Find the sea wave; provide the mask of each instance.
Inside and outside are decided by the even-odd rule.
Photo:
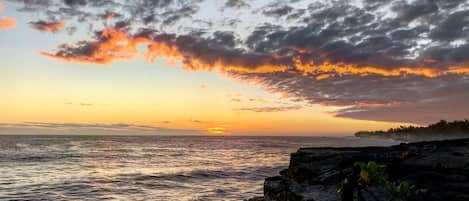
[[[289,154],[301,147],[310,147],[328,145],[347,146],[359,146],[367,143],[354,139],[307,138],[289,137],[191,137],[127,136],[0,136],[0,187],[0,200],[148,200],[181,201],[240,200],[262,194],[262,184],[265,177],[276,175],[288,165]]]

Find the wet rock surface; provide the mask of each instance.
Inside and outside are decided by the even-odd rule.
[[[264,197],[251,198],[251,201],[331,201],[342,200],[337,192],[338,186],[353,171],[354,163],[358,161],[364,162],[373,161],[386,166],[386,173],[390,181],[397,182],[406,181],[416,186],[416,190],[406,199],[414,201],[469,201],[469,139],[424,142],[404,144],[388,147],[337,148],[302,148],[291,155],[289,168],[280,172],[279,176],[267,178],[264,183]],[[378,186],[369,189],[371,193],[363,195],[365,201],[390,200],[390,195],[382,188]]]

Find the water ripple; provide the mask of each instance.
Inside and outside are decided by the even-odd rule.
[[[240,200],[262,194],[262,184],[265,177],[275,175],[288,165],[289,154],[300,147],[311,146],[351,146],[389,144],[388,142],[362,141],[350,138],[314,138],[292,137],[181,137],[143,136],[0,136],[0,200],[165,200],[209,201],[214,200]]]

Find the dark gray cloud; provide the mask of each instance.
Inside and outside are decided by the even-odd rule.
[[[231,77],[261,85],[269,92],[278,92],[296,100],[316,104],[346,107],[334,114],[340,117],[389,121],[433,122],[437,117],[452,119],[464,116],[469,110],[461,105],[468,96],[469,54],[469,2],[462,0],[433,0],[411,1],[401,0],[313,1],[306,7],[295,1],[288,5],[273,1],[259,7],[255,2],[236,1],[228,0],[217,11],[227,7],[248,10],[261,19],[246,19],[235,16],[222,18],[223,24],[234,29],[221,28],[215,23],[218,19],[197,19],[208,0],[164,0],[160,1],[142,0],[129,2],[123,1],[89,1],[9,0],[23,3],[22,11],[35,12],[55,21],[68,20],[83,22],[87,20],[101,21],[105,26],[92,25],[90,41],[81,41],[74,45],[61,45],[56,52],[44,54],[52,57],[69,61],[95,63],[109,63],[115,60],[131,58],[134,47],[124,47],[112,44],[117,34],[129,41],[147,44],[150,53],[161,56],[174,57],[182,62],[186,70],[220,70]],[[99,6],[102,12],[90,12],[87,8]],[[109,19],[109,10],[113,10],[115,18]],[[102,52],[103,45],[112,48]],[[193,23],[179,23],[187,20]],[[399,114],[400,109],[407,111]]]
[[[230,8],[239,9],[246,8],[250,8],[250,5],[246,2],[243,0],[227,0],[224,6],[224,8]]]
[[[30,26],[35,29],[42,31],[49,32],[56,32],[64,28],[65,27],[65,23],[61,21],[52,21],[48,22],[46,21],[40,20],[38,21],[30,22]]]
[[[291,7],[287,5],[279,5],[275,4],[267,7],[263,9],[262,13],[266,16],[273,17],[281,17],[285,16],[289,14],[294,10],[293,7]]]
[[[430,15],[438,11],[438,6],[434,0],[423,0],[419,1],[415,1],[411,3],[410,4],[405,1],[396,1],[393,6],[392,8],[396,13],[397,11],[397,19],[401,20],[404,22],[409,22],[414,20],[420,17],[424,17],[426,15]]]
[[[125,20],[127,24],[141,23],[147,25],[152,25],[154,28],[156,24],[161,25],[173,25],[178,21],[185,18],[189,18],[198,11],[198,4],[202,1],[196,0],[142,0],[130,1],[108,0],[8,0],[11,2],[18,3],[20,6],[18,10],[25,12],[32,12],[50,21],[74,21],[91,26],[94,32],[99,25],[99,21],[107,21],[115,19]]]
[[[173,10],[167,11],[162,14],[162,17],[164,17],[164,19],[162,23],[164,25],[171,25],[180,20],[184,18],[189,18],[199,10],[199,7],[195,5],[187,5],[183,7],[175,10]]]
[[[295,20],[299,19],[306,13],[306,9],[296,9],[292,11],[286,18],[286,19],[291,20]]]
[[[357,119],[382,121],[401,122],[409,122],[419,124],[427,124],[432,122],[436,122],[440,120],[454,120],[467,119],[469,115],[469,111],[465,109],[469,95],[469,94],[462,94],[458,93],[456,94],[445,94],[445,96],[431,97],[427,99],[418,100],[415,102],[405,102],[393,105],[389,105],[380,107],[354,107],[337,111],[335,113],[336,116],[341,117]]]
[[[466,106],[469,94],[466,90],[469,86],[469,78],[455,75],[445,76],[438,78],[426,78],[417,76],[401,77],[383,77],[379,76],[359,77],[353,75],[326,79],[318,82],[314,78],[302,77],[285,73],[276,73],[272,75],[256,74],[238,74],[242,80],[250,80],[261,85],[268,91],[279,92],[290,98],[295,98],[299,101],[331,106],[338,106],[347,107],[332,113],[338,117],[342,117],[367,120],[402,122],[409,122],[423,124],[434,122],[441,119],[456,119],[467,118],[469,111]]]
[[[240,19],[236,19],[224,18],[223,22],[222,23],[223,26],[227,26],[232,28],[236,28],[238,25],[238,24],[242,22]]]
[[[85,6],[87,4],[87,0],[64,0],[65,5],[73,7],[76,6]]]
[[[452,41],[458,39],[467,39],[468,35],[467,30],[468,32],[469,26],[469,10],[464,10],[462,11],[454,12],[437,23],[435,28],[431,31],[429,35],[431,39],[442,41]]]

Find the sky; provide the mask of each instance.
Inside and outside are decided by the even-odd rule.
[[[328,136],[350,135],[359,130],[385,129],[401,125],[423,125],[443,119],[448,120],[465,119],[469,117],[469,3],[464,0],[347,0],[335,1],[303,0],[134,0],[0,0],[0,90],[3,95],[0,104],[0,134],[144,134],[167,135],[316,135]]]

